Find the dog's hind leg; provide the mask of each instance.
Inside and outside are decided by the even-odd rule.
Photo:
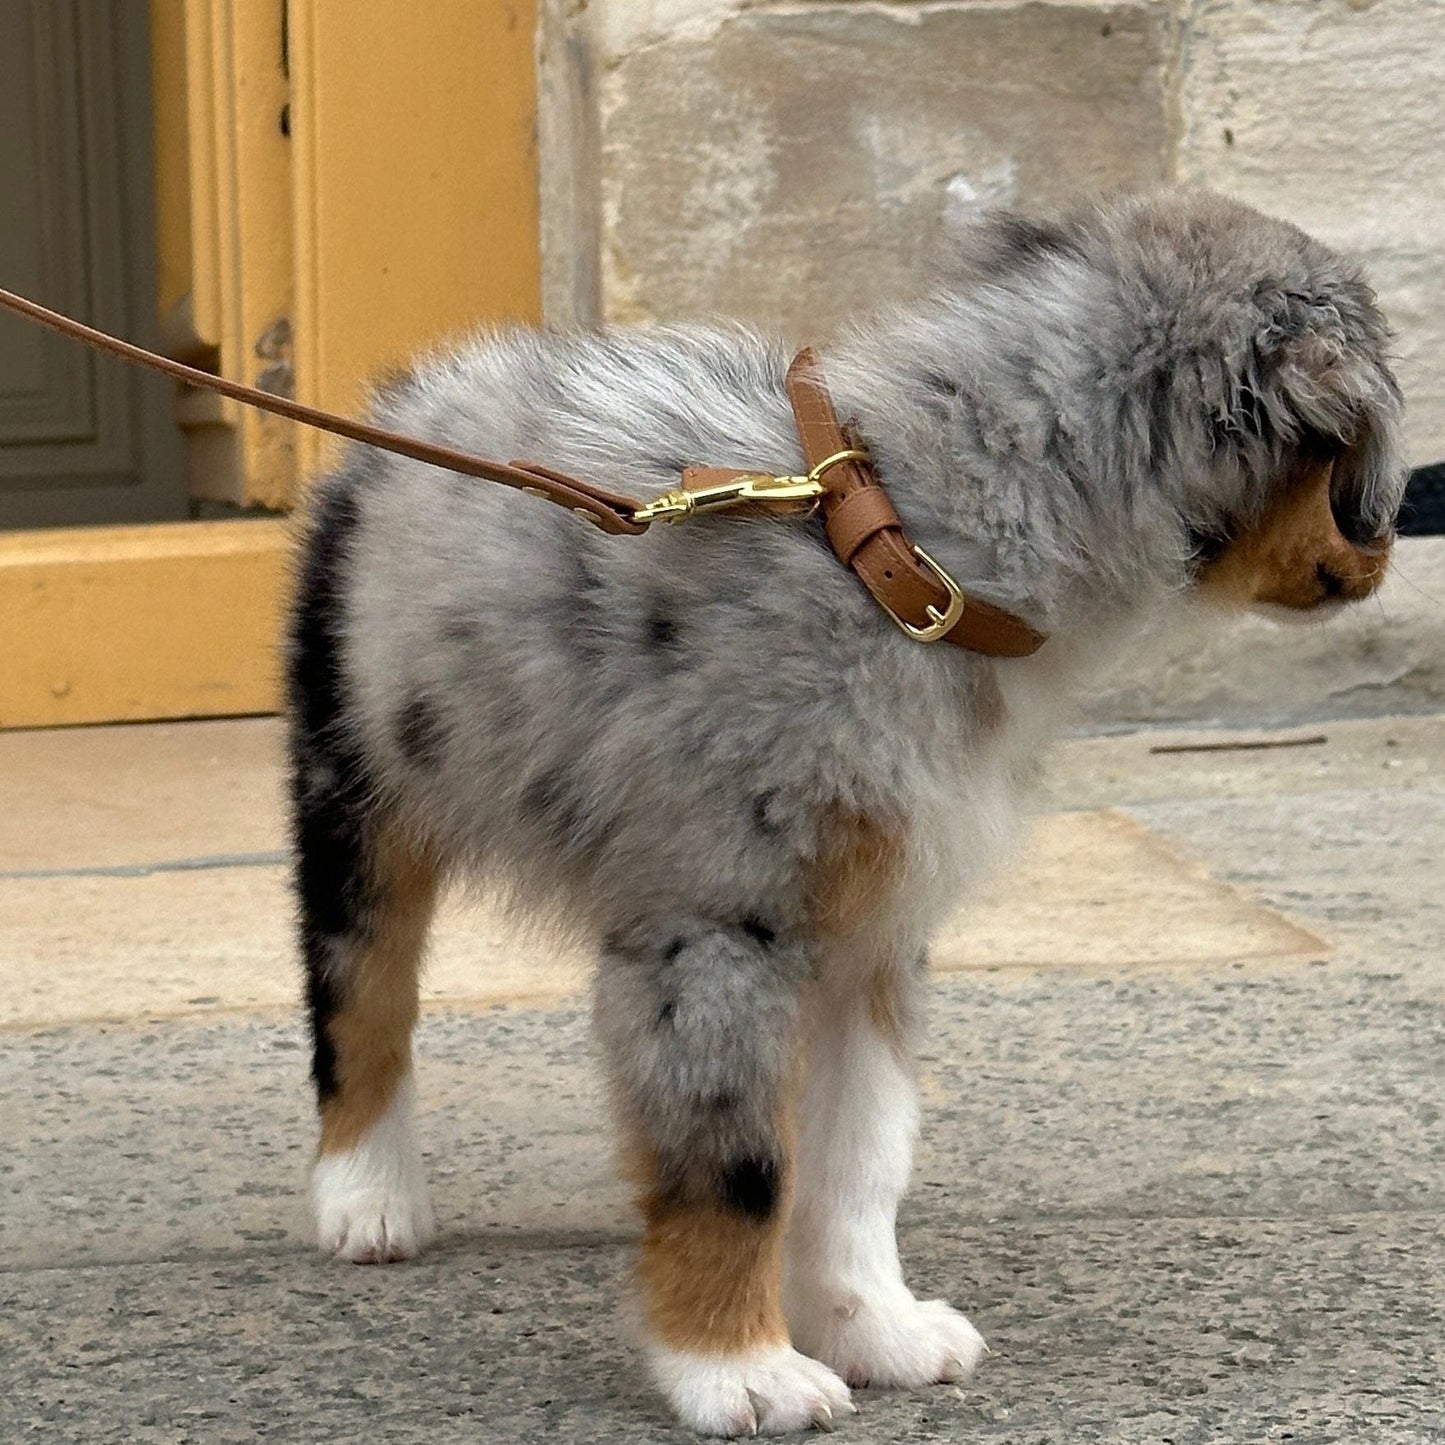
[[[693,919],[648,936],[610,939],[596,982],[597,1026],[606,1049],[645,1224],[638,1271],[647,1359],[655,1380],[686,1425],[709,1435],[772,1433],[830,1423],[834,1413],[850,1409],[847,1389],[831,1371],[791,1349],[781,1305],[782,1250],[791,1182],[790,1095],[795,1068],[797,993],[809,965],[805,945],[784,941],[754,918],[725,926]]]
[[[378,791],[349,724],[353,690],[345,667],[346,579],[359,520],[360,474],[343,472],[323,484],[302,553],[288,659],[291,773],[297,903],[313,1046],[313,1073],[321,1120],[320,1149],[313,1173],[312,1200],[322,1248],[361,1263],[413,1256],[430,1235],[432,1223],[419,1152],[412,1135],[411,1033],[417,1014],[419,967],[435,891],[433,862],[379,802]]]
[[[297,877],[313,1047],[313,1072],[320,1117],[320,1139],[310,1194],[321,1248],[358,1263],[383,1262],[414,1256],[431,1235],[432,1219],[419,1150],[414,1139],[411,1037],[418,1011],[419,971],[436,890],[436,871],[429,857],[402,830],[350,812],[333,800],[310,810],[302,803],[298,831]]]
[[[982,1338],[965,1317],[940,1300],[917,1301],[903,1281],[895,1237],[896,1208],[908,1186],[919,1111],[912,1059],[914,1020],[923,967],[850,961],[823,972],[807,1016],[808,1074],[799,1105],[798,1187],[789,1238],[785,1296],[788,1321],[798,1346],[834,1367],[852,1386],[914,1386],[963,1378],[986,1350]]]
[[[346,1259],[366,1263],[404,1259],[416,1254],[432,1233],[432,1219],[419,1150],[413,1137],[412,1031],[417,1017],[419,971],[436,889],[436,872],[428,856],[398,829],[366,824],[352,847],[323,828],[309,830],[303,820],[297,866],[320,1123],[319,1149],[312,1176],[311,1196],[321,1247]]]

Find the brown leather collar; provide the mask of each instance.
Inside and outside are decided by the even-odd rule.
[[[841,424],[822,376],[818,353],[807,347],[792,360],[785,383],[810,477],[772,479],[799,484],[817,478],[813,505],[821,505],[827,537],[839,559],[856,574],[882,608],[907,636],[920,643],[943,641],[989,656],[1022,657],[1036,652],[1047,638],[1022,619],[988,602],[966,595],[944,568],[911,541],[875,469],[855,423]],[[757,475],[737,469],[687,468],[681,492],[666,494],[663,501],[705,497]],[[690,510],[669,518],[682,521]]]
[[[999,657],[1027,656],[1040,649],[1046,637],[1020,618],[984,600],[966,596],[949,575],[910,540],[871,462],[854,456],[835,466],[821,501],[827,535],[840,560],[850,567],[899,626],[918,641],[943,640],[976,652]],[[815,352],[810,347],[797,354],[787,374],[786,384],[803,450],[809,466],[846,448],[865,451],[853,425],[840,425]]]
[[[98,349],[241,402],[344,437],[466,475],[510,486],[563,506],[613,535],[639,535],[658,517],[677,522],[697,513],[737,506],[822,507],[828,539],[842,562],[856,573],[880,605],[907,635],[920,642],[945,641],[990,656],[1015,657],[1033,654],[1046,638],[1023,620],[987,602],[966,596],[944,569],[910,541],[853,425],[840,426],[813,349],[801,350],[788,371],[786,383],[809,473],[806,477],[785,477],[728,469],[690,468],[683,473],[682,487],[646,504],[532,462],[501,463],[314,408],[190,367],[104,333],[0,287],[0,306]]]

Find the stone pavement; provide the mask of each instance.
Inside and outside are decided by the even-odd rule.
[[[1279,736],[1327,740],[1270,751],[1154,752],[1241,736],[1145,732],[1072,741],[1054,759],[1039,831],[1015,878],[944,941],[925,1066],[926,1132],[900,1234],[917,1288],[965,1307],[995,1350],[966,1386],[908,1393],[863,1392],[840,1440],[1044,1442],[1445,1442],[1445,968],[1440,857],[1445,850],[1445,717],[1316,723]],[[273,721],[0,735],[0,1030],[0,1442],[626,1441],[689,1438],[664,1418],[629,1354],[621,1296],[633,1227],[612,1163],[578,990],[584,959],[503,932],[484,908],[448,907],[420,1039],[424,1131],[443,1237],[419,1262],[382,1270],[336,1265],[309,1249],[302,1189],[312,1130],[285,928]]]

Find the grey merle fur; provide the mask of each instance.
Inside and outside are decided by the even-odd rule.
[[[788,1167],[775,1121],[792,1062],[800,991],[820,965],[807,896],[828,817],[872,817],[906,837],[917,899],[895,915],[888,948],[909,959],[1008,829],[1001,803],[1056,715],[1055,703],[1121,627],[1187,593],[1202,552],[1256,518],[1303,447],[1336,450],[1336,512],[1361,537],[1387,534],[1400,499],[1399,393],[1386,362],[1387,329],[1357,269],[1293,227],[1206,193],[1114,200],[1056,220],[986,219],[945,258],[932,295],[859,322],[823,356],[840,415],[856,420],[911,534],[971,591],[1016,611],[1052,637],[1039,657],[1010,663],[906,640],[826,546],[818,522],[727,516],[613,540],[549,504],[364,449],[316,485],[289,659],[298,885],[321,1092],[335,1086],[322,1025],[347,982],[336,940],[365,928],[368,820],[397,818],[442,857],[506,884],[519,899],[607,938],[595,986],[598,1023],[622,1112],[653,1146],[667,1186],[751,1215],[771,1210]],[[422,366],[375,402],[381,423],[493,457],[529,457],[641,497],[675,484],[679,462],[796,472],[803,463],[783,385],[790,345],[721,324],[573,335],[519,330],[479,338]]]

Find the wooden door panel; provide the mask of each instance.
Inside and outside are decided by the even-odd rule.
[[[150,151],[148,8],[145,0],[6,0],[0,11],[0,275],[8,285],[106,329],[144,338],[153,337],[155,304]],[[172,387],[7,316],[0,318],[0,527],[183,518],[187,505]]]
[[[0,273],[13,290],[50,297],[59,309],[83,308],[87,303],[82,228],[66,221],[83,213],[84,195],[79,174],[81,150],[75,67],[61,60],[74,55],[74,35],[66,6],[9,5],[0,25],[7,33],[0,49],[0,165],[0,195],[7,199],[5,224],[0,227]],[[3,318],[0,331],[0,431],[7,444],[87,441],[95,432],[93,370],[84,352],[19,321]]]

